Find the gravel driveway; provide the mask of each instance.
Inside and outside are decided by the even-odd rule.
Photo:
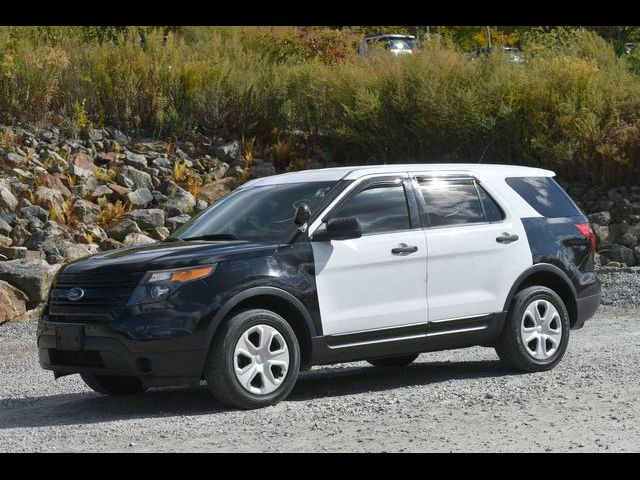
[[[633,274],[631,296],[616,296],[615,306],[605,306],[580,331],[573,331],[566,357],[554,371],[532,374],[513,374],[505,372],[492,349],[479,348],[424,354],[411,366],[397,370],[385,370],[358,363],[319,368],[303,373],[289,399],[273,407],[254,411],[233,411],[223,409],[213,401],[204,385],[198,388],[155,389],[139,396],[112,398],[92,393],[76,375],[54,381],[51,373],[39,369],[34,339],[36,326],[28,322],[0,326],[0,451],[443,451],[640,451],[640,308],[637,301],[639,274]],[[618,285],[623,281],[616,277],[613,282]]]

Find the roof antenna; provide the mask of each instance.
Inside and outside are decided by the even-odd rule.
[[[484,156],[489,147],[493,140],[493,139],[489,141],[482,154],[478,162],[478,164],[482,163]]]

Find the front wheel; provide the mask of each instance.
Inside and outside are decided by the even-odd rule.
[[[290,325],[279,315],[268,310],[253,309],[239,313],[221,326],[213,341],[208,357],[205,370],[205,377],[210,391],[221,402],[229,406],[245,409],[259,408],[277,403],[282,400],[289,394],[296,382],[300,367],[300,351],[296,336]]]
[[[512,302],[504,328],[496,344],[496,351],[500,359],[512,369],[525,372],[536,372],[550,370],[558,364],[566,351],[569,339],[570,323],[566,307],[560,297],[551,289],[540,286],[532,286],[524,289],[517,293]]]
[[[145,389],[139,379],[132,377],[85,374],[81,374],[81,378],[88,387],[97,392],[106,395],[124,395],[144,393]]]

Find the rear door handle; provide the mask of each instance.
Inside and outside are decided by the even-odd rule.
[[[519,239],[518,235],[511,235],[508,233],[504,232],[501,236],[497,237],[496,240],[499,243],[509,244],[510,243],[518,240]]]
[[[418,247],[416,246],[409,246],[403,243],[398,247],[394,248],[391,251],[392,254],[397,255],[408,255],[414,253],[418,251]]]

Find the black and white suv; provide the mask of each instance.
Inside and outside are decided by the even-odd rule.
[[[152,386],[197,384],[204,378],[215,397],[229,405],[250,409],[275,403],[289,395],[301,370],[320,364],[365,360],[376,366],[397,367],[409,364],[422,352],[479,345],[493,347],[510,370],[539,371],[554,368],[566,351],[570,329],[580,328],[596,311],[600,302],[600,286],[592,267],[596,239],[584,215],[556,182],[551,171],[515,166],[459,164],[417,164],[335,168],[291,173],[252,180],[206,209],[163,242],[106,252],[68,264],[58,274],[39,325],[38,342],[41,365],[59,376],[78,372],[92,389],[106,394],[134,394]]]

